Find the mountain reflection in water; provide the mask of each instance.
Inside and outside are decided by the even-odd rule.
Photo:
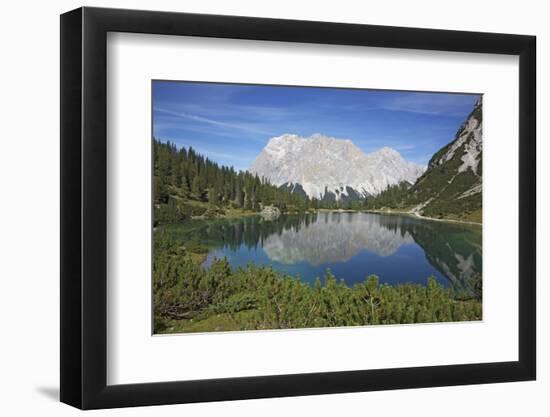
[[[297,231],[293,229],[287,229],[267,237],[262,243],[264,251],[271,260],[286,264],[292,264],[305,261],[313,265],[347,261],[364,249],[380,256],[389,256],[393,254],[404,244],[415,242],[409,233],[381,226],[377,217],[362,213],[353,213],[325,212],[320,214],[304,228]]]
[[[313,214],[300,214],[284,215],[274,220],[266,220],[257,215],[235,219],[193,220],[164,228],[184,242],[193,241],[209,246],[210,252],[204,265],[208,265],[216,258],[226,257],[234,268],[251,264],[268,266],[311,283],[318,277],[323,277],[327,268],[349,285],[362,281],[370,274],[379,275],[380,281],[392,284],[411,282],[425,284],[428,276],[435,276],[439,282],[467,295],[480,295],[482,262],[481,226],[425,220],[407,216],[364,213],[322,212]]]

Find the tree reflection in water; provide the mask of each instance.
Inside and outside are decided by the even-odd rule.
[[[404,261],[396,255],[403,245],[416,244],[421,248],[428,263],[448,280],[448,285],[466,297],[481,297],[482,257],[481,226],[425,220],[409,216],[339,212],[321,212],[312,214],[287,214],[273,220],[262,219],[259,215],[234,219],[193,220],[166,227],[176,238],[186,242],[192,241],[204,244],[212,250],[212,256],[218,256],[246,249],[250,251],[261,250],[273,264],[274,268],[297,264],[315,267],[337,263],[353,262],[359,254],[367,252],[385,258],[396,256],[395,262]],[[379,277],[384,283],[384,276]]]

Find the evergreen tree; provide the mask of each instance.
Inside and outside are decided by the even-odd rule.
[[[288,188],[281,188],[272,184],[265,178],[261,178],[246,171],[237,172],[231,167],[221,166],[199,154],[192,148],[178,148],[170,142],[164,143],[154,139],[153,160],[154,172],[153,185],[154,201],[157,206],[168,204],[170,198],[174,199],[173,204],[178,205],[178,210],[189,215],[196,216],[206,209],[198,206],[186,204],[193,201],[208,202],[218,207],[236,207],[246,210],[260,211],[262,207],[274,205],[283,211],[304,211],[313,208],[337,208],[337,201],[333,198],[313,199],[304,194],[294,192]],[[173,209],[163,211],[163,221],[167,221],[168,217],[167,213],[174,213]]]
[[[196,176],[195,176],[192,183],[191,192],[194,197],[198,200],[202,200],[203,196],[203,192],[202,183],[198,175]]]
[[[184,176],[182,176],[181,183],[181,193],[183,197],[189,197],[190,191],[187,178]]]
[[[216,189],[216,188],[211,186],[211,187],[208,188],[208,202],[214,205],[220,204],[219,203],[219,199],[218,197],[219,195]]]

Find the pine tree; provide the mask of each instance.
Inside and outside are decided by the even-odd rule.
[[[189,197],[190,191],[187,178],[184,176],[182,176],[181,181],[181,192],[184,198],[185,197]]]
[[[235,204],[239,207],[243,207],[244,205],[244,195],[241,182],[238,179],[235,183],[235,192],[234,190],[235,198]]]
[[[194,197],[199,200],[202,200],[203,196],[203,191],[201,183],[201,181],[198,175],[196,176],[195,176],[192,183],[191,192]]]
[[[214,205],[218,205],[219,203],[218,193],[216,189],[216,188],[211,186],[211,187],[208,188],[208,202]]]
[[[221,166],[199,154],[192,148],[178,148],[170,142],[163,143],[155,139],[153,144],[154,194],[155,204],[167,204],[170,197],[178,199],[180,206],[186,208],[181,210],[192,210],[180,200],[191,200],[206,201],[221,207],[235,206],[247,210],[260,210],[263,206],[274,205],[283,211],[290,210],[307,210],[311,207],[315,208],[329,206],[336,202],[325,203],[271,184],[266,178],[262,178],[245,171],[236,172],[232,167]],[[200,207],[194,206],[192,215],[199,215]],[[164,213],[169,213],[173,210],[164,210]]]

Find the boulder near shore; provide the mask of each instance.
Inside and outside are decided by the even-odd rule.
[[[265,219],[270,220],[278,218],[281,214],[281,212],[279,208],[274,206],[269,205],[271,206],[264,206],[260,214]]]

